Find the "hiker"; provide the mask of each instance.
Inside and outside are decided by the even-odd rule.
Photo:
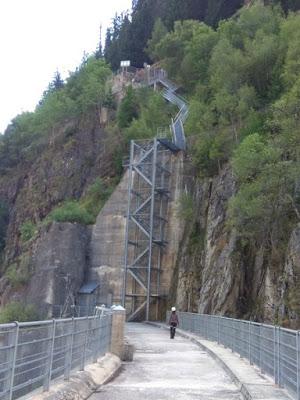
[[[169,321],[170,329],[170,338],[173,339],[174,339],[176,330],[176,328],[179,324],[178,316],[177,316],[176,312],[176,308],[174,307],[172,307],[171,310],[172,311],[170,317]]]

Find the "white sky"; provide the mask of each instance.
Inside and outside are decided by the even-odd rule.
[[[0,129],[0,133],[4,131],[10,120],[23,111],[33,111],[48,83],[52,80],[56,70],[60,71],[64,78],[81,63],[84,51],[91,54],[96,48],[99,41],[99,28],[101,23],[103,40],[105,39],[106,27],[110,24],[114,14],[131,8],[131,0],[0,0]]]

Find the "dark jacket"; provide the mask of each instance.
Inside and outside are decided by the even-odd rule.
[[[176,326],[180,324],[179,323],[178,317],[176,313],[177,312],[172,312],[170,316],[169,322],[169,326],[170,325],[176,324]]]

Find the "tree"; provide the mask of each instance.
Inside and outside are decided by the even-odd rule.
[[[286,54],[285,61],[283,68],[283,76],[285,85],[288,85],[289,89],[293,85],[298,78],[300,74],[300,64],[299,60],[300,54],[300,20],[299,16],[295,14],[290,14],[282,24],[280,35],[281,48],[286,50]]]
[[[69,77],[66,88],[66,96],[68,101],[74,103],[75,105],[74,111],[79,115],[88,111],[89,110],[99,110],[106,98],[106,83],[111,74],[111,72],[105,61],[101,59],[98,60],[92,56],[87,58],[86,62],[82,64],[79,70]]]
[[[54,90],[58,90],[63,88],[64,86],[64,80],[63,80],[59,71],[56,71],[54,78],[52,82],[51,86],[53,89]]]
[[[2,252],[5,246],[6,238],[6,231],[8,224],[9,215],[8,211],[8,207],[6,203],[6,202],[0,200],[0,253]]]
[[[136,93],[136,104],[139,106],[136,108],[137,116],[133,118],[128,126],[124,130],[125,137],[127,142],[132,139],[136,139],[151,138],[156,135],[159,128],[168,128],[171,117],[175,112],[172,106],[169,105],[163,98],[160,93],[154,92],[149,89],[142,89]]]
[[[159,58],[155,51],[156,47],[156,46],[164,37],[168,32],[160,17],[155,22],[153,30],[151,37],[148,41],[147,46],[147,52],[153,61],[157,61]]]
[[[137,99],[134,91],[131,85],[127,89],[125,96],[122,101],[119,107],[119,109],[117,115],[118,125],[120,129],[123,129],[128,127],[134,118],[137,118],[138,114],[138,108]]]
[[[102,25],[100,25],[100,29],[99,40],[98,46],[95,53],[95,57],[97,60],[103,58],[103,54],[102,41]]]
[[[156,19],[160,19],[169,32],[173,30],[176,21],[195,20],[203,21],[206,19],[215,26],[223,18],[228,17],[234,13],[242,4],[242,0],[232,0],[229,5],[222,0],[135,0],[132,4],[132,10],[129,29],[122,30],[122,24],[127,24],[126,20],[121,21],[120,26],[115,19],[110,30],[111,36],[111,40],[107,40],[107,45],[105,49],[105,58],[112,66],[114,70],[118,69],[121,59],[123,53],[119,53],[120,47],[126,48],[127,59],[131,60],[133,65],[137,67],[142,67],[145,62],[151,62],[148,56],[149,52],[145,50],[152,35]],[[210,3],[219,4],[213,8],[207,9]],[[122,46],[119,44],[123,42]]]

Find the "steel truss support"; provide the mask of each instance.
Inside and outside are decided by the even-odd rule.
[[[169,195],[169,186],[171,174],[171,150],[158,139],[152,140],[131,142],[130,161],[128,173],[128,203],[126,227],[123,290],[123,304],[128,313],[128,320],[150,319],[155,309],[152,304],[158,309],[160,300],[162,295],[160,286],[161,274],[161,260],[166,242],[164,238],[164,228],[167,222],[166,218]]]

